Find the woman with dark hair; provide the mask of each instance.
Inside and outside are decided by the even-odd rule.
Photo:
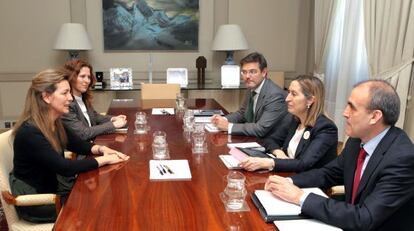
[[[288,124],[288,131],[287,136],[281,148],[273,137],[280,137],[280,134],[272,134],[262,140],[267,149],[277,158],[264,158],[250,157],[241,162],[241,166],[248,171],[253,171],[259,169],[267,169],[277,171],[286,171],[299,172],[314,168],[318,168],[323,166],[336,157],[336,153],[338,137],[337,127],[332,121],[325,116],[324,109],[324,87],[321,80],[313,76],[299,76],[289,85],[289,93],[286,99],[289,113],[293,116],[292,122]],[[287,125],[277,125],[281,127]]]
[[[69,113],[63,115],[62,120],[66,128],[70,129],[82,139],[85,140],[92,140],[97,136],[103,134],[114,132],[115,129],[124,127],[127,123],[125,115],[112,116],[99,114],[94,109],[92,105],[92,97],[91,88],[97,80],[93,74],[93,69],[91,65],[85,61],[77,59],[68,62],[64,65],[64,69],[69,73],[69,82],[71,86],[71,91],[74,98],[69,107]]]
[[[94,144],[81,140],[69,130],[65,130],[60,117],[69,111],[69,105],[72,100],[68,78],[65,72],[50,69],[41,72],[34,77],[27,94],[24,111],[13,129],[14,144],[13,170],[10,174],[10,183],[13,196],[32,194],[57,193],[67,197],[68,191],[63,191],[62,182],[58,179],[58,175],[65,177],[72,177],[76,174],[94,169],[104,165],[118,163],[128,160],[129,156],[104,146]],[[16,206],[16,211],[21,218],[34,222],[49,222],[56,220],[56,211],[54,206],[34,206],[22,207]],[[92,153],[101,156],[80,160],[69,160],[64,158],[64,149],[83,155]]]

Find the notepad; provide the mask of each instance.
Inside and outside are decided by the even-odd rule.
[[[152,115],[174,115],[174,108],[153,108],[152,111]]]
[[[342,230],[342,229],[335,227],[314,219],[303,219],[299,220],[286,220],[274,221],[274,223],[277,227],[279,231],[287,231],[297,230],[318,231],[338,231]]]
[[[212,124],[211,123],[207,123],[205,126],[205,128],[208,132],[212,133],[216,132],[220,132],[220,129]]]
[[[189,167],[188,160],[150,160],[149,163],[150,176],[150,180],[187,180],[192,178],[191,172]]]
[[[228,169],[241,169],[241,167],[239,165],[240,161],[236,159],[236,158],[231,155],[219,155],[219,157],[224,164]]]
[[[260,213],[266,222],[271,222],[277,220],[284,220],[301,219],[308,218],[301,214],[301,210],[300,206],[295,204],[284,201],[280,199],[275,196],[270,192],[265,190],[256,190],[252,195],[252,199],[254,203],[259,210]],[[306,192],[313,193],[326,197],[328,196],[319,188],[302,188],[302,190]]]

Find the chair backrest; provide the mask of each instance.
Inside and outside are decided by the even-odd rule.
[[[146,99],[174,99],[176,98],[176,94],[180,92],[180,85],[178,84],[151,84],[141,83],[141,99],[145,100]]]
[[[283,89],[284,89],[284,72],[274,71],[269,71],[268,74],[268,78],[270,79],[276,84]]]
[[[13,167],[13,157],[14,153],[13,148],[13,138],[11,134],[12,130],[8,131],[0,134],[0,192],[5,191],[11,192],[9,181],[9,174]],[[10,231],[15,231],[48,230],[52,230],[54,223],[35,224],[20,219],[19,218],[13,205],[6,203],[0,193],[1,202],[8,225]]]
[[[13,139],[11,135],[12,130],[10,130],[1,134],[0,135],[0,191],[9,191],[10,193],[9,174],[13,167]],[[0,196],[3,209],[5,213],[8,224],[10,229],[13,222],[19,220],[17,214],[13,205],[10,205],[5,202],[2,196]]]

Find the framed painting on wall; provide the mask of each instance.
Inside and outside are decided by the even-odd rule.
[[[119,50],[198,50],[199,12],[199,0],[102,0],[104,47],[104,51]]]

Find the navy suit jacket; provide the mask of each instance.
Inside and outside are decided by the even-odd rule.
[[[354,174],[361,141],[352,137],[348,140],[341,155],[321,169],[315,169],[292,177],[293,182],[300,187],[320,187],[324,188],[343,184],[345,188],[345,201],[339,201],[322,197],[311,193],[305,200],[302,206],[302,213],[319,220],[339,227],[345,230],[413,230],[414,224],[412,213],[414,209],[414,145],[405,132],[398,128],[392,126],[376,148],[369,161],[362,176],[355,201],[355,205],[351,205],[351,197]]]
[[[337,154],[338,132],[337,128],[334,122],[329,119],[324,115],[320,115],[317,119],[315,125],[312,127],[306,127],[296,150],[294,159],[275,159],[275,171],[289,171],[300,172],[314,168],[319,168],[336,158]],[[299,123],[297,120],[292,119],[290,124],[288,126],[286,138],[281,149],[286,153],[291,139],[294,135]],[[274,139],[273,136],[280,137],[278,133],[286,131],[279,129],[280,130],[267,139],[264,140],[265,146],[271,151],[280,148],[278,144],[278,139]],[[309,138],[305,139],[305,134],[309,134]]]
[[[232,129],[231,133],[235,135],[245,135],[250,136],[263,137],[270,131],[273,126],[281,121],[288,112],[285,101],[286,96],[286,92],[270,80],[266,78],[262,81],[265,81],[258,97],[256,104],[254,116],[254,123],[247,123],[245,118],[248,102],[250,97],[251,91],[247,90],[246,97],[242,106],[238,111],[226,115],[227,120],[231,123],[234,123]]]

